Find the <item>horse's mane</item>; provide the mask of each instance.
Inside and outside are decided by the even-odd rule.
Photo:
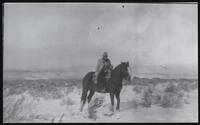
[[[111,75],[115,74],[120,72],[121,68],[121,67],[123,63],[121,63],[117,65],[111,72],[112,72]],[[99,78],[98,76],[99,80],[103,75],[106,75],[103,73],[103,69],[99,74]]]
[[[120,63],[120,64],[116,66],[113,70],[114,71],[119,70],[120,66],[121,68],[122,63]]]

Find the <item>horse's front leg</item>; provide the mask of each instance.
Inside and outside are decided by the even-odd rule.
[[[110,93],[111,105],[111,110],[113,113],[114,109],[114,93]]]
[[[115,93],[115,96],[117,100],[117,103],[116,110],[119,110],[120,108],[120,93]]]

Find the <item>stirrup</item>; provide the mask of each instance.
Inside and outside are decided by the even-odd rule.
[[[93,79],[94,84],[97,84],[98,83],[97,79]]]

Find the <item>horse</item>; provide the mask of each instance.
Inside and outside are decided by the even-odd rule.
[[[111,72],[111,76],[109,80],[107,81],[106,82],[105,75],[105,70],[102,69],[99,74],[97,81],[98,81],[97,84],[94,84],[93,79],[94,72],[88,72],[83,78],[82,83],[82,87],[81,104],[80,111],[82,111],[84,106],[86,102],[87,99],[88,101],[88,105],[91,100],[93,95],[94,95],[95,91],[101,93],[108,93],[110,94],[111,106],[112,104],[111,110],[113,113],[114,109],[114,96],[116,97],[117,103],[116,110],[119,110],[120,108],[120,94],[122,87],[122,83],[123,79],[124,79],[130,82],[131,80],[129,72],[128,73],[129,62],[121,62],[121,64],[120,64],[114,68]],[[100,86],[103,86],[101,85],[105,85],[106,91],[102,92]],[[89,91],[89,95],[87,96],[88,91]]]

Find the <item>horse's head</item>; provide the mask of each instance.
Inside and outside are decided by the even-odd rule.
[[[131,82],[131,78],[128,70],[129,64],[129,62],[121,62],[121,72],[122,78],[123,78],[129,82]]]

